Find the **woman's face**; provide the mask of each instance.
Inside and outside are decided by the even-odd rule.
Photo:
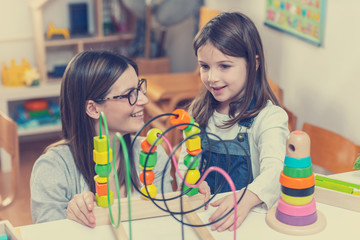
[[[135,133],[143,126],[144,122],[143,114],[144,112],[144,106],[148,103],[148,99],[140,90],[138,93],[138,100],[134,105],[130,105],[127,98],[108,100],[101,104],[99,104],[99,110],[104,112],[106,117],[109,133],[113,134],[117,132],[121,133],[123,135],[130,133]],[[114,84],[105,98],[111,98],[115,96],[128,94],[130,90],[138,87],[139,80],[137,75],[133,67],[129,66],[128,68],[120,77]]]
[[[239,98],[243,94],[242,92],[246,84],[247,78],[247,64],[245,58],[235,57],[225,55],[210,43],[206,43],[198,49],[197,54],[200,67],[201,80],[205,86],[211,93],[216,100],[220,102],[220,106],[216,110],[221,113],[228,114],[229,110],[229,103]]]

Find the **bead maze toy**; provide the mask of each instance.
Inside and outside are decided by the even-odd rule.
[[[316,202],[314,197],[315,183],[315,177],[312,168],[310,153],[310,138],[305,132],[297,130],[290,133],[287,139],[286,146],[286,155],[283,170],[280,175],[281,195],[276,208],[276,206],[269,210],[266,217],[266,221],[269,226],[278,231],[286,234],[297,235],[307,235],[316,233],[322,231],[326,225],[326,220],[323,214],[316,209]]]
[[[171,127],[164,132],[155,128],[150,129],[141,143],[141,150],[139,158],[139,165],[141,169],[139,176],[140,181],[143,185],[140,190],[134,182],[132,177],[130,177],[129,158],[125,142],[120,133],[116,133],[113,142],[113,150],[118,139],[123,150],[123,154],[127,174],[126,179],[126,184],[127,198],[120,199],[117,171],[113,170],[117,192],[117,199],[114,199],[114,193],[110,191],[108,182],[109,182],[112,162],[114,170],[116,169],[115,160],[115,151],[111,150],[108,135],[108,130],[105,115],[101,113],[99,128],[99,136],[94,137],[94,148],[93,153],[95,164],[95,171],[97,175],[94,177],[96,188],[96,205],[93,211],[96,219],[96,226],[103,225],[112,224],[115,233],[119,239],[129,239],[120,221],[129,221],[129,236],[132,240],[131,220],[170,215],[183,225],[194,227],[195,231],[200,239],[213,239],[211,233],[204,227],[219,221],[234,211],[234,223],[236,226],[237,206],[242,197],[238,201],[235,192],[235,186],[231,179],[223,169],[216,167],[211,167],[207,169],[201,178],[197,168],[200,164],[201,143],[200,134],[204,134],[204,130],[199,128],[199,126],[187,112],[181,109],[177,109],[172,113],[164,114],[157,116],[150,120],[137,132],[132,141],[130,148],[132,151],[134,142],[144,128],[153,121],[161,117],[170,116]],[[203,224],[197,214],[197,211],[202,211],[204,206],[210,202],[215,196],[215,193],[206,203],[202,194],[198,194],[198,187],[211,171],[216,171],[224,176],[233,192],[234,200],[234,208],[216,221],[211,223]],[[153,182],[155,178],[153,170],[156,166],[157,160],[157,146],[163,141],[167,144],[171,152],[163,172],[164,174],[169,165],[171,160],[175,166],[176,172],[183,182],[181,192],[164,193],[163,189],[164,183],[164,175],[162,173],[161,186],[161,194],[158,194],[155,186]],[[174,150],[165,136],[165,134],[175,128],[183,130],[186,137]],[[174,155],[176,151],[184,142],[188,154],[185,158],[184,163],[188,168],[183,177],[177,166],[177,162]],[[131,187],[140,193],[141,197],[131,197]],[[105,134],[102,134],[102,126],[104,124]],[[236,231],[234,231],[234,239],[236,239]],[[117,215],[112,214],[117,211]]]

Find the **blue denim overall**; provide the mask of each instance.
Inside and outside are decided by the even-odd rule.
[[[216,166],[225,170],[229,175],[233,181],[237,190],[241,189],[253,181],[251,166],[250,149],[248,136],[248,132],[239,132],[235,138],[231,140],[226,140],[214,139],[214,137],[210,135],[213,139],[208,138],[204,135],[201,136],[202,152],[202,159],[200,167],[201,171],[202,176],[206,169],[212,166]],[[224,182],[223,186],[220,188],[218,193],[227,192],[231,191],[230,186],[223,176],[223,175],[217,172],[213,171],[205,179],[210,187],[212,195],[217,192],[220,185]],[[240,125],[240,131],[243,127],[250,128],[254,118],[250,118],[237,123]]]

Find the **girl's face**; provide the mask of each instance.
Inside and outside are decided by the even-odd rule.
[[[130,105],[128,99],[126,98],[110,100],[106,100],[104,103],[99,105],[99,110],[104,112],[106,117],[108,128],[111,135],[117,132],[121,133],[123,135],[130,133],[135,133],[143,126],[144,122],[143,116],[144,106],[148,103],[148,99],[140,90],[138,93],[138,100],[134,105]],[[129,67],[120,77],[114,84],[105,98],[111,98],[115,96],[128,94],[130,90],[138,87],[139,80],[133,67],[129,66]]]
[[[229,114],[229,103],[237,99],[241,96],[247,80],[247,70],[246,66],[247,64],[245,58],[235,57],[225,55],[210,43],[206,43],[198,49],[197,53],[200,70],[201,79],[206,88],[210,91],[216,100],[220,102],[219,106],[216,110],[221,113],[225,114]]]

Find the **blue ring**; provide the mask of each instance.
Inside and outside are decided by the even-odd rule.
[[[310,156],[303,158],[294,158],[287,156],[285,156],[285,160],[284,163],[287,167],[296,168],[305,168],[310,166],[311,164],[311,160]]]

